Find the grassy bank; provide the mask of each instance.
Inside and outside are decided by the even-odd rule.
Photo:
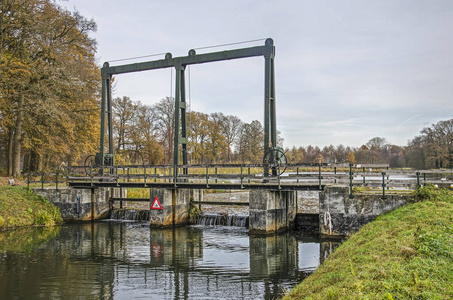
[[[14,187],[4,186],[0,188],[0,230],[24,226],[47,226],[63,222],[59,209],[52,205],[44,198],[22,187]]]
[[[415,193],[413,198],[416,202],[381,216],[375,221],[365,226],[341,245],[322,266],[289,293],[284,299],[453,299],[453,192],[431,188],[426,188]]]

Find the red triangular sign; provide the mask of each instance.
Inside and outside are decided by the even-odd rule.
[[[150,209],[155,209],[162,210],[162,207],[157,197],[158,196],[156,196],[152,204]]]

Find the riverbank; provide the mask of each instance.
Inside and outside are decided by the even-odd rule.
[[[59,209],[51,204],[44,198],[23,187],[15,186],[0,186],[0,231],[25,226],[48,226],[57,224],[63,222]]]
[[[292,290],[284,299],[453,299],[453,238],[453,192],[429,187],[414,193],[415,202],[379,217],[373,222],[366,225],[346,241],[310,276]]]

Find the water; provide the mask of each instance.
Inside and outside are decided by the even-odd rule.
[[[166,229],[150,229],[146,223],[115,222],[99,222],[83,224],[67,224],[61,227],[45,228],[30,228],[0,233],[0,294],[2,299],[214,299],[275,299],[285,290],[289,290],[314,270],[337,244],[327,242],[320,243],[317,238],[304,238],[294,233],[266,236],[251,236],[246,228],[217,226],[213,227],[195,226]]]
[[[247,227],[248,229],[249,223],[249,216],[241,215],[237,215],[215,214],[203,214],[198,217],[197,224],[205,226],[222,226]]]

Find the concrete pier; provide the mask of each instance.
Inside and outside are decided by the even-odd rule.
[[[184,189],[151,188],[150,191],[150,208],[157,197],[162,209],[150,209],[150,227],[166,227],[186,225],[188,224],[188,213],[190,206],[190,202],[195,199],[198,200],[202,197],[202,190]]]
[[[296,198],[297,196],[295,191],[280,191],[258,190],[251,190],[249,196],[249,227],[250,233],[265,234],[273,233],[294,228],[297,209],[296,206]]]

